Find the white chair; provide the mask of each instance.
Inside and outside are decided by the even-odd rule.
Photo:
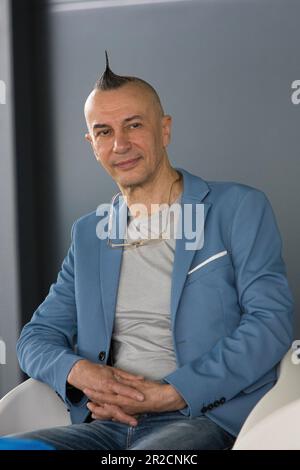
[[[286,449],[300,449],[300,435],[299,431],[296,427],[299,422],[300,416],[300,364],[293,363],[292,359],[293,349],[290,349],[283,358],[280,364],[278,379],[274,387],[259,401],[246,420],[233,446],[233,450]]]
[[[300,435],[299,431],[300,413],[300,398],[278,409],[258,423],[236,441],[233,450],[300,450]]]
[[[33,431],[37,429],[71,424],[70,416],[64,403],[52,389],[48,385],[33,379],[28,379],[13,389],[0,400],[0,436],[21,432]]]
[[[245,422],[235,442],[233,450],[254,449],[300,449],[300,434],[296,428],[300,420],[300,365],[294,365],[291,359],[293,350],[289,350],[281,362],[278,381],[275,386],[263,397],[252,411]],[[3,435],[34,430],[41,428],[66,425],[70,424],[70,417],[63,402],[49,386],[33,379],[29,379],[15,388],[0,400],[0,435]]]

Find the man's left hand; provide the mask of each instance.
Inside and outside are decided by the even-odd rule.
[[[100,393],[90,389],[84,389],[84,393],[92,401],[87,405],[95,419],[103,419],[103,406],[105,405],[106,412],[111,411],[111,419],[117,421],[118,419],[114,418],[117,410],[120,409],[126,413],[133,416],[149,412],[157,412],[174,411],[182,409],[186,406],[186,403],[180,394],[169,384],[162,384],[158,382],[146,380],[141,380],[134,383],[134,387],[142,393],[143,393],[145,398],[143,402],[139,402],[126,398],[126,404],[124,403],[124,399],[121,395],[115,394]],[[133,385],[131,381],[118,377],[118,381],[126,385]]]

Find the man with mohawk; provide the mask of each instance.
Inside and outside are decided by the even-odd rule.
[[[281,239],[270,203],[262,191],[237,183],[205,181],[183,169],[172,167],[167,152],[171,136],[171,116],[165,114],[158,95],[150,84],[137,77],[116,75],[111,71],[106,53],[106,70],[88,97],[84,109],[88,132],[85,137],[90,144],[97,160],[121,189],[112,202],[111,210],[100,219],[109,229],[105,239],[98,234],[99,214],[95,211],[75,221],[72,228],[72,242],[55,283],[22,332],[17,347],[21,367],[30,376],[49,384],[64,401],[70,411],[72,425],[26,433],[23,437],[42,440],[58,449],[128,450],[133,449],[230,449],[246,418],[255,405],[276,382],[278,365],[293,340],[292,325],[293,303],[281,254]],[[176,204],[182,208],[188,204],[193,210],[200,205],[204,208],[204,240],[196,249],[187,249],[186,231],[178,238],[165,236],[166,230],[149,238],[158,216]],[[112,237],[112,223],[125,213],[125,229],[120,236]],[[168,217],[166,222],[176,228],[182,219]],[[163,203],[167,209],[156,210]],[[139,204],[138,213],[133,209]]]

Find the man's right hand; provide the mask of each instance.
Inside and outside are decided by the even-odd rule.
[[[117,368],[105,365],[99,365],[87,360],[79,360],[72,368],[67,378],[68,383],[81,390],[82,391],[87,388],[106,394],[116,395],[121,395],[126,398],[128,398],[128,403],[129,405],[131,400],[144,401],[144,395],[132,386],[126,385],[118,382],[118,377],[127,380],[135,380],[140,381],[144,379],[143,376],[132,374]],[[119,407],[116,407],[112,416],[111,409],[109,406],[110,412],[103,406],[103,419],[112,419],[120,421],[130,425],[136,425],[137,423],[136,419],[132,416],[127,414]]]

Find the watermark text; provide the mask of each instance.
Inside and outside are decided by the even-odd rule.
[[[293,352],[292,353],[291,359],[293,364],[298,365],[300,364],[300,340],[295,340],[292,344],[292,346],[291,347]]]
[[[4,340],[0,337],[0,365],[2,365],[6,364],[6,344]]]
[[[296,105],[300,104],[300,80],[294,80],[291,85],[291,88],[294,90],[291,95],[291,100],[294,105]]]
[[[0,80],[0,104],[6,104],[6,85],[4,81],[2,80]]]
[[[96,229],[98,239],[127,239],[134,240],[173,239],[185,239],[185,250],[198,250],[202,248],[204,244],[204,204],[184,204],[174,203],[170,206],[166,204],[151,204],[150,215],[146,206],[142,204],[134,204],[130,205],[130,210],[131,220],[127,218],[127,210],[120,210],[117,212],[112,204],[102,204],[97,207],[96,215],[102,217],[98,223]],[[119,207],[123,207],[121,202]]]

